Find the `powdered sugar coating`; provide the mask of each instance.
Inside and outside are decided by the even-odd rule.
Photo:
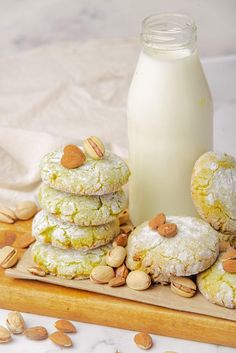
[[[213,226],[217,230],[224,233],[236,234],[236,160],[232,156],[225,154],[221,154],[213,152],[207,152],[199,158],[195,164],[193,171],[191,183],[191,188],[192,198],[196,208],[201,217]]]
[[[214,265],[210,268],[197,276],[197,281],[198,287],[200,291],[204,296],[208,300],[213,303],[230,308],[236,308],[236,274],[224,271],[223,266],[221,260],[221,255]]]
[[[127,199],[123,190],[118,191],[118,192],[100,196],[79,196],[66,193],[53,189],[46,184],[42,184],[39,190],[38,199],[41,207],[46,211],[60,218],[62,221],[74,223],[81,226],[101,225],[112,221],[116,219],[120,212],[127,208]]]
[[[86,163],[76,169],[68,169],[63,167],[60,162],[63,152],[64,151],[58,150],[49,153],[45,156],[43,158],[40,165],[41,173],[41,177],[44,182],[55,189],[74,194],[85,195],[102,195],[112,193],[118,191],[123,185],[127,183],[130,173],[129,169],[125,162],[119,157],[107,150],[103,159],[95,160],[86,155]]]
[[[212,265],[218,256],[219,246],[218,233],[208,224],[203,220],[193,217],[167,216],[167,222],[177,224],[178,232],[176,236],[172,238],[166,238],[162,236],[155,230],[150,229],[147,221],[138,227],[129,235],[127,250],[127,257],[126,264],[130,270],[140,269],[150,274],[152,278],[155,282],[168,282],[171,276],[188,276],[199,273]]]
[[[32,246],[31,252],[34,262],[47,273],[61,277],[64,277],[70,279],[76,278],[77,279],[81,279],[88,278],[93,268],[101,264],[105,264],[105,256],[112,246],[109,244],[102,247],[85,252],[74,250],[64,250],[54,247],[49,244],[44,244],[38,241]]]
[[[35,237],[42,242],[47,243],[51,243],[55,247],[63,249],[67,249],[71,248],[79,250],[86,250],[95,248],[108,243],[117,235],[119,234],[119,222],[117,219],[104,225],[83,227],[79,226],[69,223],[65,223],[61,221],[55,217],[44,211],[40,211],[35,217],[33,221],[32,227],[32,231]]]

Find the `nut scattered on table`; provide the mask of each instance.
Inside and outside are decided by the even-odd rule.
[[[144,350],[147,350],[151,348],[153,344],[152,337],[148,334],[143,332],[139,332],[141,333],[136,334],[134,338],[134,341],[136,345],[140,348]]]
[[[83,145],[85,151],[87,155],[93,159],[97,160],[103,158],[105,153],[105,149],[104,145],[100,139],[98,137],[94,136],[91,136],[84,140]]]
[[[24,331],[24,335],[28,338],[32,340],[37,340],[35,341],[47,339],[48,337],[48,333],[46,329],[42,326],[37,326],[29,328],[28,328]]]
[[[61,164],[64,168],[71,169],[77,168],[84,164],[86,158],[83,152],[78,146],[72,144],[70,145],[65,146],[63,156],[62,154],[61,160]]]
[[[10,224],[15,222],[16,220],[16,216],[14,212],[9,208],[1,204],[0,205],[0,222],[7,223],[9,223]]]
[[[114,276],[115,278],[115,273],[113,269],[109,266],[101,265],[94,267],[93,269],[90,276],[90,280],[95,283],[102,284],[108,283]]]
[[[120,246],[117,246],[115,247],[107,253],[106,258],[106,263],[108,266],[115,267],[115,268],[121,266],[123,263],[125,259],[126,255],[126,250],[124,247]]]
[[[129,288],[136,290],[144,290],[150,287],[151,283],[151,279],[149,275],[144,272],[140,270],[136,270],[129,272],[129,273],[126,279],[126,283]]]
[[[24,319],[21,313],[16,311],[11,311],[13,312],[9,312],[6,319],[6,323],[9,330],[14,334],[20,334],[24,332],[25,328],[25,324]]]
[[[30,267],[26,270],[29,270],[27,271],[34,275],[41,277],[45,277],[46,276],[46,272],[42,269],[41,268],[36,266],[31,266],[33,267]]]
[[[32,201],[21,201],[23,202],[19,202],[16,206],[15,212],[16,216],[19,220],[27,220],[31,218],[37,213],[38,209],[36,204]]]
[[[12,267],[17,263],[18,259],[18,253],[16,249],[10,246],[6,246],[1,249],[0,250],[0,266],[4,268],[5,269]]]
[[[229,248],[222,256],[221,260],[223,265],[224,270],[227,272],[232,273],[236,273],[236,249],[232,248]]]
[[[114,238],[113,243],[112,242],[113,247],[119,246],[126,247],[128,240],[127,234],[124,234],[122,233],[120,234]]]
[[[110,287],[118,287],[123,286],[126,282],[125,278],[121,277],[115,277],[111,279],[108,284],[109,284]]]
[[[166,223],[166,217],[164,213],[160,213],[158,214],[150,220],[148,224],[151,229],[156,230],[162,225]]]
[[[171,282],[171,291],[176,294],[183,297],[189,298],[194,296],[197,290],[196,284],[189,278],[185,277],[172,277]]]
[[[0,343],[6,343],[10,341],[11,339],[11,334],[9,330],[2,326],[0,326]]]
[[[55,331],[55,332],[49,335],[48,338],[56,344],[63,347],[71,347],[73,343],[72,342],[71,338],[68,335],[61,331]]]
[[[76,327],[69,321],[68,320],[60,319],[61,320],[57,320],[54,325],[56,329],[65,333],[76,333],[77,331]]]
[[[122,264],[120,267],[116,268],[115,273],[116,277],[121,277],[125,279],[127,278],[129,271],[125,264]]]

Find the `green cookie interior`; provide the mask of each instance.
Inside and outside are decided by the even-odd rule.
[[[42,160],[40,166],[42,180],[53,188],[66,192],[82,195],[103,195],[118,191],[122,186],[127,183],[130,173],[129,169],[125,162],[118,156],[108,151],[106,151],[103,159],[95,160],[87,156],[86,161],[82,166],[74,169],[68,169],[63,167],[60,162],[63,152],[60,150],[56,150],[45,155]]]
[[[33,235],[42,242],[47,243],[51,243],[53,246],[64,249],[68,249],[71,248],[79,250],[86,250],[98,247],[105,244],[109,243],[115,236],[119,234],[120,229],[118,219],[103,225],[97,226],[82,227],[70,223],[66,223],[59,220],[59,219],[44,211],[40,211],[35,217],[33,221],[32,228]]]
[[[54,247],[49,244],[44,244],[38,241],[32,246],[31,251],[32,256],[34,261],[40,268],[44,269],[46,273],[70,279],[76,278],[81,279],[88,278],[93,268],[101,264],[105,264],[105,257],[107,253],[111,247],[111,245],[106,245],[96,249],[90,250],[86,252],[74,250],[72,249],[68,250],[64,250]]]
[[[62,192],[52,188],[45,184],[42,184],[38,193],[38,199],[41,207],[46,211],[53,214],[61,219],[62,221],[74,223],[81,226],[99,225],[114,221],[116,218],[123,210],[127,208],[127,199],[123,190],[110,194],[98,196],[80,196]]]

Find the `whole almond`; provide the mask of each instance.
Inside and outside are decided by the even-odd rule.
[[[102,284],[108,283],[115,275],[113,268],[109,267],[111,266],[100,265],[93,268],[93,269],[90,276],[90,280],[95,283]]]
[[[120,225],[122,225],[128,222],[129,220],[129,214],[127,209],[123,211],[119,214],[118,218]]]
[[[173,223],[166,223],[158,227],[158,233],[162,236],[168,238],[174,237],[177,233],[177,225]]]
[[[6,343],[10,341],[11,339],[11,334],[5,327],[1,326],[0,327],[0,343]]]
[[[73,343],[72,342],[71,338],[63,332],[61,331],[55,331],[54,333],[50,334],[48,338],[56,344],[63,347],[71,347]]]
[[[72,144],[70,145],[65,146],[63,155],[62,156],[61,161],[61,165],[66,168],[68,169],[72,169],[77,168],[84,164],[86,158],[83,152],[78,146]]]
[[[18,259],[18,253],[16,249],[10,246],[6,246],[0,249],[0,266],[6,269],[12,267],[17,263]]]
[[[150,228],[154,230],[155,230],[162,225],[165,224],[166,220],[166,217],[164,213],[160,213],[158,214],[153,218],[149,221],[149,224],[148,222]]]
[[[120,234],[114,238],[113,243],[112,242],[113,247],[119,246],[126,247],[128,239],[127,234],[124,234],[122,233]]]
[[[144,350],[147,350],[151,348],[153,344],[152,338],[149,334],[141,332],[141,333],[136,334],[134,338],[134,341],[138,347]]]
[[[109,266],[114,267],[118,267],[122,265],[125,259],[126,255],[126,250],[125,248],[120,246],[117,246],[115,247],[107,253],[106,258],[106,264]]]
[[[109,284],[110,287],[118,287],[123,286],[126,282],[125,278],[121,277],[115,277],[111,279],[108,284]]]
[[[232,273],[236,273],[236,249],[233,248],[229,248],[222,256],[221,258],[224,270],[227,272]]]
[[[6,319],[6,323],[9,330],[14,334],[19,334],[23,333],[25,328],[25,324],[24,319],[21,313],[16,311],[12,311],[14,312],[9,312]]]
[[[28,338],[32,340],[43,340],[48,338],[48,333],[46,329],[42,326],[37,326],[29,328],[24,331],[24,335]]]
[[[19,220],[27,220],[33,217],[37,212],[37,206],[34,202],[30,201],[22,201],[24,202],[19,202],[16,206],[15,212],[16,216]]]
[[[57,320],[54,325],[57,330],[62,331],[65,333],[76,333],[77,331],[76,327],[69,321],[68,320],[60,319],[61,320]]]
[[[87,155],[96,160],[101,159],[104,157],[105,152],[105,148],[102,142],[98,137],[94,136],[90,136],[85,140],[84,141],[83,145],[84,149],[87,154]]]
[[[151,283],[151,279],[149,275],[144,272],[140,270],[136,270],[129,272],[129,273],[126,279],[126,283],[129,288],[136,290],[144,290],[150,287]]]
[[[16,220],[16,216],[14,212],[9,208],[1,204],[0,205],[0,222],[7,223],[9,223],[10,224],[15,222]]]
[[[35,237],[32,236],[31,233],[22,233],[18,235],[12,245],[13,246],[16,248],[24,249],[28,247],[30,245],[35,241]]]
[[[120,267],[116,268],[115,273],[116,277],[121,277],[125,279],[127,278],[129,271],[127,267],[126,268],[125,264],[122,264]]]
[[[171,291],[176,294],[183,297],[190,298],[194,296],[196,292],[197,288],[195,283],[189,278],[185,277],[172,277],[171,280]]]
[[[42,269],[41,268],[36,266],[32,266],[32,267],[27,268],[28,272],[29,272],[34,275],[41,277],[45,277],[46,276],[46,272]]]

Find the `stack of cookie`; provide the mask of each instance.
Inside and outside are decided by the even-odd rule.
[[[106,254],[111,247],[111,242],[120,231],[118,215],[127,208],[127,199],[122,187],[128,180],[130,173],[126,163],[120,158],[114,154],[105,150],[104,146],[98,138],[92,136],[85,140],[83,150],[74,145],[65,146],[64,151],[59,150],[48,153],[42,160],[40,168],[43,182],[39,190],[38,198],[42,210],[36,216],[33,222],[33,233],[36,238],[36,242],[32,248],[32,255],[35,262],[48,273],[63,277],[80,279],[89,277],[93,267],[104,263]]]

